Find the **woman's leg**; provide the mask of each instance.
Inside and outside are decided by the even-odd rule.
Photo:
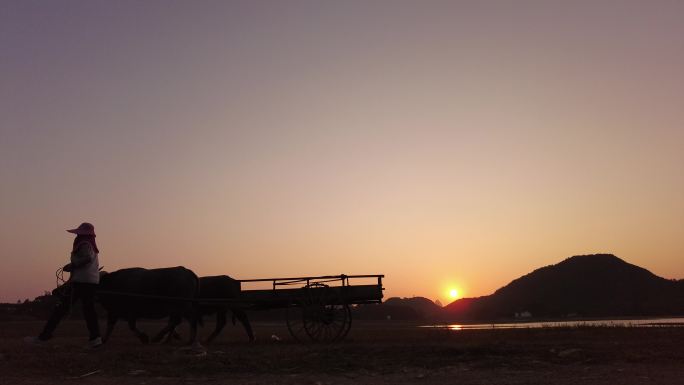
[[[85,283],[76,283],[83,308],[83,313],[89,333],[89,339],[93,340],[100,337],[100,331],[98,319],[94,306],[95,300],[95,292],[97,288],[97,284]]]
[[[71,305],[72,299],[75,294],[72,287],[69,291],[70,295],[66,295],[60,298],[60,302],[57,304],[44,327],[43,331],[39,334],[38,339],[44,341],[49,340],[52,336],[54,331],[64,316],[69,312]]]

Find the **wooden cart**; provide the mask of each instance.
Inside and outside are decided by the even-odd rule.
[[[271,289],[249,290],[241,290],[236,302],[239,306],[249,310],[259,310],[281,308],[287,308],[286,322],[289,332],[296,339],[300,341],[334,342],[343,339],[348,333],[352,324],[351,305],[381,303],[383,295],[382,279],[385,275],[338,275],[330,276],[276,278],[238,280],[242,289],[243,283],[270,283]],[[365,284],[356,284],[363,280]]]
[[[382,280],[385,275],[343,275],[235,280],[239,285],[239,293],[236,297],[226,298],[190,298],[162,296],[143,293],[122,292],[98,290],[98,295],[117,296],[146,300],[165,301],[185,301],[197,303],[201,305],[222,304],[249,310],[264,310],[282,308],[287,310],[286,322],[289,331],[294,338],[300,341],[334,342],[343,339],[349,332],[352,322],[352,314],[350,306],[365,304],[381,303],[383,296]],[[56,295],[67,296],[68,286],[62,276],[62,269],[58,269],[56,274],[58,286],[52,293]],[[246,283],[268,283],[269,289],[243,290],[242,286]]]

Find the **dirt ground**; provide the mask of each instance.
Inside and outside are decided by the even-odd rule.
[[[37,347],[28,346],[21,339],[26,335],[35,334],[43,324],[39,321],[0,322],[0,384],[90,384],[94,385],[133,384],[145,385],[198,384],[427,384],[684,384],[684,327],[654,328],[633,328],[583,327],[562,329],[482,330],[451,331],[419,328],[414,324],[391,321],[356,323],[345,342],[333,344],[303,344],[290,340],[284,324],[260,323],[254,325],[258,341],[250,344],[241,328],[230,326],[213,344],[207,345],[207,355],[197,355],[183,349],[180,342],[162,345],[142,345],[123,324],[118,325],[109,344],[97,350],[84,349],[86,331],[82,321],[72,320],[60,326],[57,336],[47,346]],[[159,329],[161,324],[143,323],[141,328],[151,333]],[[213,325],[207,324],[201,332],[207,336]]]

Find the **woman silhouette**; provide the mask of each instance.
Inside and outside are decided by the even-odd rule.
[[[70,262],[63,267],[64,271],[70,272],[70,277],[67,283],[70,287],[70,295],[64,295],[53,311],[42,332],[36,337],[26,337],[25,341],[32,344],[41,344],[50,339],[54,331],[61,320],[69,311],[72,304],[77,301],[81,301],[84,316],[89,333],[89,347],[94,348],[99,347],[102,343],[97,315],[94,306],[94,299],[99,279],[99,268],[98,255],[99,251],[96,244],[94,227],[91,223],[84,222],[75,229],[67,230],[68,232],[76,234],[72,248]]]

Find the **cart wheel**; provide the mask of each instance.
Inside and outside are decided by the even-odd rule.
[[[351,307],[347,306],[348,318],[347,324],[345,329],[343,333],[339,338],[338,340],[341,340],[345,338],[351,329],[352,325],[352,314]]]
[[[345,337],[351,326],[351,311],[349,307],[334,290],[330,289],[326,284],[314,283],[303,288],[295,306],[288,308],[287,317],[287,325],[291,335],[298,341],[331,342],[338,341]]]

